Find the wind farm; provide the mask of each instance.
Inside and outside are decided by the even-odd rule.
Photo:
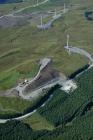
[[[10,0],[1,4],[0,5],[0,139],[8,140],[8,138],[12,140],[16,140],[20,139],[25,140],[71,140],[80,140],[78,139],[87,140],[92,140],[92,136],[93,104],[93,46],[93,36],[92,38],[93,30],[92,11],[93,4],[92,0],[87,1],[68,0],[16,0],[12,1]]]

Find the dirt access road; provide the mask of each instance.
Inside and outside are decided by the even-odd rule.
[[[8,16],[13,17],[20,17],[20,14],[19,16],[17,15],[13,15],[23,11],[24,10],[30,8],[34,8],[38,6],[42,5],[48,2],[50,0],[44,0],[43,2],[39,2],[38,4],[33,5],[22,8],[9,14],[1,16],[0,18],[1,20],[2,18],[6,16],[10,17]],[[21,17],[22,17],[22,16],[21,15]]]
[[[89,59],[92,64],[93,64],[93,59],[91,55],[91,54],[84,50],[80,48],[70,46],[66,46],[64,47],[69,53],[69,54],[73,53],[77,53],[84,56]]]
[[[40,2],[37,4],[28,6],[20,9],[16,11],[14,11],[8,14],[4,15],[0,17],[0,27],[7,28],[7,27],[20,26],[24,25],[28,23],[29,23],[29,22],[32,18],[32,14],[24,15],[19,15],[19,13],[28,8],[29,8],[33,7],[31,8],[36,7],[42,5],[49,1],[50,0],[45,0],[41,2]]]

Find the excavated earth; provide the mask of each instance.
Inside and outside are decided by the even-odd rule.
[[[29,93],[44,86],[45,85],[46,85],[51,82],[51,81],[56,79],[56,78],[60,77],[60,73],[56,70],[54,70],[54,69],[49,66],[51,65],[49,65],[43,69],[40,74],[35,81],[34,81],[25,88],[24,93],[25,94]]]
[[[49,84],[56,80],[56,78],[60,78],[61,75],[59,71],[56,70],[51,67],[51,64],[48,64],[40,73],[36,80],[34,81],[30,84],[28,84],[24,90],[23,94],[26,95],[42,87],[44,87],[44,86]],[[19,97],[19,94],[17,90],[13,88],[14,89],[12,89],[5,91],[0,92],[0,96],[9,97]]]
[[[6,16],[2,16],[4,17],[0,18],[0,27],[6,28],[7,27],[20,26],[27,24],[27,16],[26,18],[24,17],[20,17]]]
[[[49,16],[50,15],[46,12],[42,12],[38,11],[39,12],[25,13],[20,14],[20,13],[15,14],[5,15],[0,17],[0,27],[7,28],[7,27],[22,26],[27,24],[32,23],[32,25],[35,25],[36,23],[36,25],[40,23],[40,18],[42,14],[43,18],[45,18]]]

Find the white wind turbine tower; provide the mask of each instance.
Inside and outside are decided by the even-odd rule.
[[[54,12],[50,12],[53,13],[53,18],[56,18],[57,16],[57,10],[55,8]]]
[[[37,7],[39,4],[39,0],[37,0]]]
[[[67,48],[69,48],[69,35],[67,33]]]
[[[66,13],[66,4],[64,2],[64,8],[63,12]]]
[[[43,23],[43,16],[41,14],[40,19],[40,24],[36,26],[38,27],[36,28],[42,29],[46,28],[45,27]]]
[[[53,16],[56,16],[57,14],[57,9],[53,10],[55,11],[48,11],[49,14],[53,14]]]
[[[71,54],[70,49],[69,43],[69,39],[70,37],[68,33],[67,36],[67,40],[66,49],[67,49],[69,54]]]
[[[43,25],[43,16],[41,16],[41,28]]]
[[[54,16],[55,18],[57,14],[57,10],[55,9]]]

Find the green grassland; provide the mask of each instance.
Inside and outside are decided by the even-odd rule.
[[[0,114],[10,114],[19,113],[23,113],[24,110],[28,108],[26,107],[32,106],[30,105],[34,104],[28,101],[25,101],[21,99],[17,98],[11,98],[13,99],[9,98],[5,97],[7,98],[4,97],[0,97]]]
[[[23,2],[13,3],[9,4],[11,3],[0,4],[0,10],[1,14],[6,14],[17,11],[18,10],[22,8],[25,8],[29,6],[30,6],[34,5],[38,2],[34,0],[24,0]],[[42,2],[44,0],[39,0],[39,2]]]
[[[36,74],[38,70],[38,66],[36,62],[33,62],[33,60],[31,61],[32,60],[29,60],[25,61],[22,63],[17,64],[19,65],[14,66],[11,68],[5,71],[0,73],[0,88],[1,90],[5,90],[9,88],[11,88],[17,85],[20,80],[26,78],[32,77]]]
[[[92,51],[92,38],[91,36],[92,32],[91,27],[92,29],[92,23],[88,22],[84,17],[83,12],[82,10],[78,10],[78,15],[76,10],[74,13],[71,11],[63,17],[54,23],[54,25],[50,30],[44,31],[40,31],[34,27],[27,25],[20,28],[17,27],[13,28],[4,29],[0,29],[1,34],[0,35],[0,40],[1,44],[0,49],[0,53],[1,55],[6,53],[7,52],[11,51],[11,49],[16,49],[16,48],[20,49],[20,52],[13,55],[8,55],[7,57],[3,57],[0,61],[1,67],[0,72],[3,73],[7,70],[7,71],[13,67],[18,67],[16,66],[20,64],[25,62],[24,61],[32,60],[34,64],[38,59],[45,57],[52,57],[53,61],[54,61],[53,65],[59,70],[67,75],[69,75],[70,74],[83,65],[87,64],[87,60],[83,57],[78,55],[73,55],[69,56],[65,50],[63,48],[66,42],[66,35],[68,32],[71,36],[71,44],[79,47],[84,48],[90,52]],[[90,39],[85,32],[89,33]],[[81,22],[78,21],[82,20],[81,21]],[[78,29],[79,27],[80,31]]]
[[[37,131],[35,130],[42,130],[46,129],[49,130],[53,130],[54,128],[53,124],[52,124],[49,122],[43,117],[38,113],[37,112],[33,114],[31,114],[33,115],[23,120],[23,122],[30,125],[33,129],[33,130]]]
[[[39,67],[37,63],[39,59],[46,57],[51,57],[53,60],[53,67],[62,72],[66,74],[67,76],[74,72],[74,71],[88,63],[85,57],[76,54],[68,55],[63,46],[66,44],[66,35],[70,33],[70,45],[75,46],[82,48],[86,50],[92,54],[93,52],[93,41],[92,37],[93,33],[93,22],[87,21],[84,16],[84,12],[88,9],[92,9],[93,4],[93,0],[85,1],[84,3],[80,0],[70,0],[69,3],[72,4],[79,3],[81,6],[71,10],[66,14],[56,21],[51,29],[45,31],[41,31],[36,28],[36,26],[31,26],[30,24],[20,27],[4,28],[0,28],[0,90],[5,90],[11,88],[16,85],[18,81],[22,78],[27,77],[33,77],[37,72]],[[50,104],[49,102],[44,108],[39,110],[39,113],[34,114],[29,118],[24,121],[30,124],[35,129],[53,129],[53,125],[58,125],[66,123],[68,119],[70,119],[77,109],[82,105],[82,108],[87,104],[92,96],[92,84],[85,78],[86,76],[81,79],[77,80],[79,87],[74,93],[69,96],[61,91],[55,91],[53,99]],[[0,97],[0,102],[5,109],[10,109],[12,105],[14,110],[18,109],[19,112],[25,109],[29,105],[31,105],[31,103],[19,99],[15,99]],[[60,0],[56,7],[56,2],[51,1],[51,2],[37,8],[33,9],[27,9],[27,12],[31,11],[40,10],[42,11],[45,10],[61,9]],[[3,13],[7,13],[13,10],[15,6],[19,9],[22,7],[29,5],[30,2],[17,4],[12,4],[0,5],[0,11],[3,11]],[[74,115],[79,116],[78,112]],[[88,80],[92,75],[90,71],[90,76]],[[61,2],[62,6],[64,2]],[[41,111],[45,109],[45,112]],[[85,83],[82,85],[83,81]],[[37,121],[35,124],[35,119]],[[41,124],[44,123],[44,126]],[[90,86],[90,91],[89,89]],[[57,114],[56,112],[57,109]]]

